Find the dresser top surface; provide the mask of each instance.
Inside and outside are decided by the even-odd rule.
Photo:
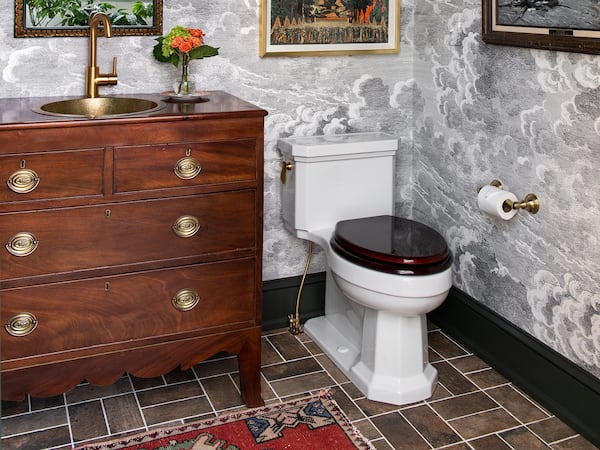
[[[47,103],[57,101],[66,100],[79,97],[40,97],[18,98],[0,98],[0,129],[20,127],[28,128],[32,126],[52,127],[97,125],[101,123],[132,122],[157,122],[169,120],[199,120],[226,117],[263,117],[268,113],[261,108],[230,94],[220,91],[209,91],[199,102],[182,102],[172,101],[169,97],[159,94],[146,94],[114,95],[114,97],[131,97],[152,100],[164,106],[156,111],[118,117],[105,117],[91,118],[55,116],[37,113],[34,110]]]

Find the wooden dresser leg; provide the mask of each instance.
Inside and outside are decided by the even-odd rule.
[[[244,346],[238,355],[238,359],[240,375],[240,382],[242,397],[248,407],[256,407],[265,405],[261,393],[261,330],[258,328],[251,333],[251,335],[247,338]]]

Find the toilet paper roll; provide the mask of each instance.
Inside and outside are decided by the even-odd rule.
[[[513,193],[503,190],[491,185],[485,185],[479,192],[477,197],[479,208],[486,213],[492,216],[500,218],[504,220],[508,220],[512,218],[517,214],[517,210],[511,209],[504,205],[507,200],[511,202],[518,202],[517,198]]]

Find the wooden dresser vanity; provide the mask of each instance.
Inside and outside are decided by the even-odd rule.
[[[120,118],[75,119],[41,115],[31,111],[49,99],[0,99],[0,217],[1,391],[3,400],[22,400],[26,394],[44,397],[63,393],[85,380],[97,385],[110,385],[127,372],[138,377],[156,377],[180,367],[184,370],[222,351],[238,355],[242,395],[247,406],[261,406],[260,373],[262,285],[263,143],[264,110],[218,90],[208,94],[208,101],[196,103],[166,103],[162,110]],[[162,102],[160,96],[136,96]]]

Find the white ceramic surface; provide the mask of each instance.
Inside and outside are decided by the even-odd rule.
[[[394,275],[362,267],[343,258],[333,251],[330,245],[330,239],[337,221],[392,213],[393,203],[390,194],[394,183],[392,171],[396,147],[396,141],[380,133],[339,136],[335,139],[317,138],[299,138],[284,140],[279,145],[285,162],[293,163],[292,169],[286,173],[286,182],[282,186],[282,214],[287,227],[299,237],[313,241],[325,250],[328,265],[326,283],[325,315],[308,321],[303,329],[369,399],[396,404],[404,404],[431,397],[437,378],[437,373],[427,360],[427,335],[425,314],[440,305],[446,297],[452,284],[451,268],[437,274],[418,276]]]

